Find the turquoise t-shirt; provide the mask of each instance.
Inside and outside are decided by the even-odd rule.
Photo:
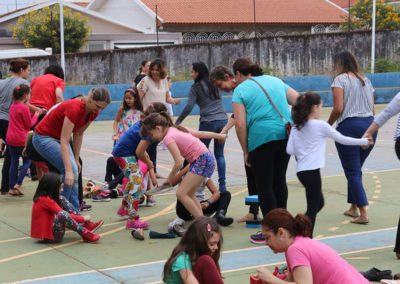
[[[232,102],[244,105],[246,111],[246,115],[248,151],[250,152],[262,145],[271,141],[287,139],[285,124],[260,87],[254,82],[250,80],[246,80],[235,88],[233,93]],[[251,77],[262,85],[268,93],[274,103],[288,122],[292,122],[289,107],[286,96],[289,86],[278,78],[271,76],[264,75],[262,76]]]
[[[180,270],[192,270],[192,267],[190,259],[188,254],[184,252],[182,252],[176,259],[172,265],[171,271],[173,272],[169,275],[168,280],[164,283],[169,284],[179,284],[183,283],[183,282],[180,275]]]

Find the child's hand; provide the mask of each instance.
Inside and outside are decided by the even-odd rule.
[[[220,133],[221,138],[219,139],[218,140],[219,143],[221,144],[225,143],[228,136],[226,133]]]
[[[113,134],[112,136],[112,140],[117,140],[115,141],[119,140],[119,135],[117,134]]]
[[[34,116],[39,116],[41,113],[41,111],[37,110],[34,112]]]
[[[87,221],[91,220],[91,216],[90,215],[86,215],[82,217],[85,219],[83,220]]]
[[[25,146],[22,151],[22,155],[23,157],[27,157],[26,148]]]
[[[256,277],[262,281],[267,282],[273,282],[276,278],[273,274],[272,272],[271,272],[267,269],[263,267],[259,267],[261,268],[257,268],[257,273]]]
[[[181,103],[181,99],[177,98],[174,99],[174,104],[177,105],[179,105]]]

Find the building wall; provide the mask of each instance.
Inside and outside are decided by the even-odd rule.
[[[332,67],[332,59],[334,54],[347,49],[347,36],[343,32],[335,34],[323,34],[261,38],[197,44],[189,44],[96,52],[68,54],[66,56],[66,69],[67,83],[79,85],[86,84],[101,84],[130,83],[141,61],[159,57],[166,60],[170,75],[175,76],[185,74],[189,74],[192,62],[199,61],[204,61],[210,68],[220,64],[231,66],[236,59],[242,57],[249,57],[256,61],[263,67],[270,67],[276,75],[285,76],[323,74],[329,74]],[[400,61],[398,50],[400,43],[400,31],[378,31],[376,35],[376,58],[383,58]],[[370,52],[371,32],[358,32],[350,34],[348,39],[350,51],[354,53],[363,69],[367,69],[370,62]],[[33,71],[32,77],[41,73],[50,62],[59,62],[59,56],[50,56],[46,59],[30,59]],[[8,63],[0,60],[0,70],[5,74],[8,69]]]

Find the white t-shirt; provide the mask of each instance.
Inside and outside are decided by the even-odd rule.
[[[321,120],[311,119],[299,130],[295,127],[292,128],[287,145],[287,153],[296,157],[297,162],[296,171],[298,172],[302,171],[319,169],[324,167],[325,161],[326,138],[329,137],[341,144],[348,145],[368,145],[368,140],[365,138],[358,139],[344,136],[337,131],[326,122]]]
[[[152,79],[148,76],[145,76],[140,82],[138,86],[138,89],[143,92],[144,92],[145,95],[143,99],[143,105],[144,111],[151,103],[156,102],[166,103],[166,94],[169,90],[168,83],[167,79],[161,79],[158,84]]]

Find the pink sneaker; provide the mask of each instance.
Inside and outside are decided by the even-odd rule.
[[[129,215],[128,212],[129,211],[125,208],[121,206],[120,206],[117,212],[117,215],[121,217],[124,217]]]
[[[135,220],[136,219],[129,219],[126,224],[126,229],[132,230],[137,229],[147,229],[149,227],[149,223],[146,222],[139,219]]]

